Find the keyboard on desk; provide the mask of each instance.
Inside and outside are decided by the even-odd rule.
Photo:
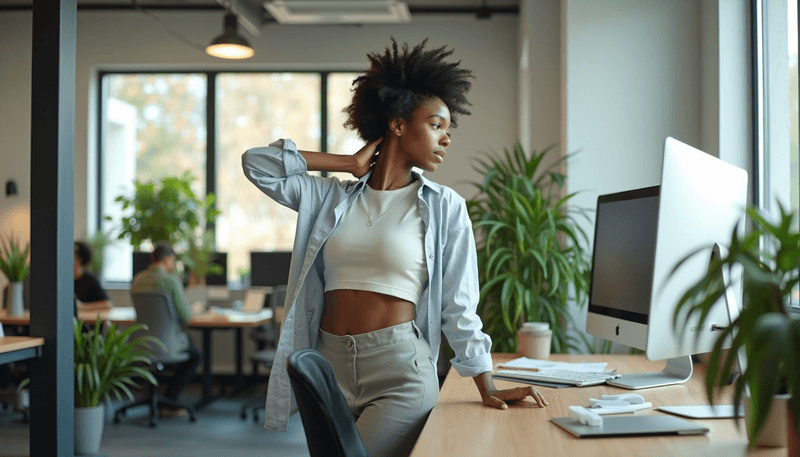
[[[566,384],[571,384],[577,386],[587,386],[591,385],[602,384],[609,379],[617,378],[618,375],[608,373],[596,372],[580,372],[568,370],[554,369],[548,369],[537,372],[527,371],[514,371],[512,368],[508,367],[497,372],[497,374],[509,377],[517,377],[532,380]],[[513,376],[507,371],[513,371]]]

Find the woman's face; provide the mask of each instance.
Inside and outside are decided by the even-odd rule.
[[[407,160],[412,165],[433,173],[443,161],[446,147],[451,143],[448,131],[450,127],[450,111],[440,98],[433,98],[423,103],[414,110],[410,119],[399,119],[399,139],[400,153],[403,159]]]

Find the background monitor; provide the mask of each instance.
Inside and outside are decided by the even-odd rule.
[[[223,252],[214,252],[213,255],[212,262],[222,267],[223,271],[219,274],[210,274],[206,276],[206,285],[227,286],[227,253]]]
[[[658,188],[657,215],[653,220],[653,202],[639,190],[625,195],[599,196],[598,202],[592,277],[586,330],[595,336],[644,350],[649,360],[667,360],[667,367],[662,372],[627,375],[607,383],[633,389],[685,382],[692,374],[691,354],[710,352],[716,340],[717,333],[711,329],[715,324],[724,327],[729,323],[726,307],[714,307],[703,327],[697,325],[698,315],[688,321],[686,331],[682,332],[672,326],[675,307],[683,294],[706,274],[714,244],[728,246],[733,228],[741,227],[747,202],[747,172],[741,169],[669,137],[665,141],[662,167],[661,184]],[[624,236],[642,245],[615,250],[607,247],[625,242]],[[695,250],[701,253],[692,257],[673,273],[679,262]],[[637,223],[626,223],[625,218],[637,219]],[[606,293],[614,288],[625,289]],[[677,323],[687,322],[681,317]],[[741,297],[740,289],[734,291]]]
[[[282,251],[260,252],[254,251],[250,253],[251,277],[251,286],[276,286],[288,283],[289,274],[289,270],[291,262],[291,252],[287,251]]]
[[[134,251],[132,255],[132,278],[138,273],[148,268],[151,262],[151,252]]]

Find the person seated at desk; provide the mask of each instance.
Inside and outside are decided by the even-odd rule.
[[[164,291],[170,294],[179,320],[184,325],[193,317],[187,305],[181,280],[174,272],[177,258],[176,254],[171,244],[161,240],[156,245],[151,255],[151,263],[149,267],[135,275],[132,281],[130,292]],[[173,378],[168,384],[165,396],[176,401],[185,387],[194,376],[202,355],[199,349],[192,344],[185,332],[181,331],[178,337],[179,344],[186,348],[182,350],[189,355],[189,359],[178,365]],[[182,409],[176,410],[163,407],[160,411],[161,417],[181,417],[186,415],[186,410]]]
[[[75,312],[76,318],[78,310],[97,311],[103,311],[111,309],[113,305],[106,292],[101,285],[97,277],[91,272],[84,267],[91,262],[93,253],[91,247],[85,242],[78,241],[74,243],[74,281],[75,305]]]

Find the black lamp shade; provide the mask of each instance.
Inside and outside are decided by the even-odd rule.
[[[255,54],[247,40],[237,33],[237,17],[233,14],[226,14],[224,18],[224,30],[222,34],[213,40],[206,49],[206,53],[215,57],[230,59],[242,59],[251,57]]]
[[[9,197],[15,196],[18,193],[16,183],[12,180],[8,180],[6,184],[6,196]]]

